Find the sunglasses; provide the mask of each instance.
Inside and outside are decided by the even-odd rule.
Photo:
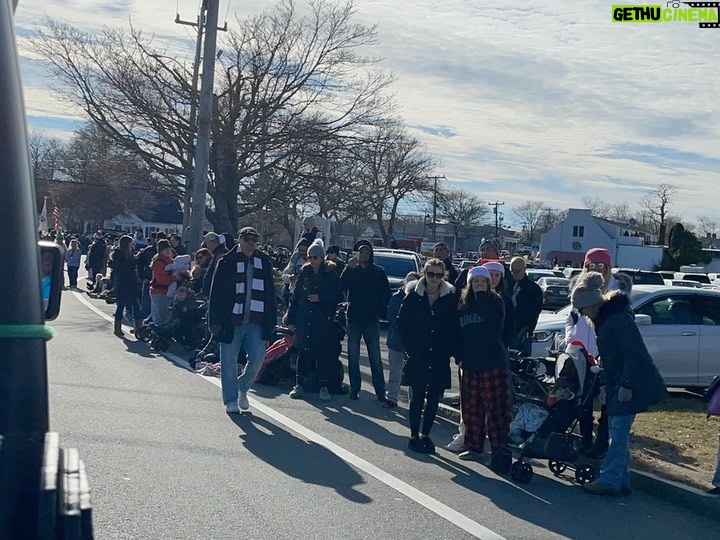
[[[444,276],[444,272],[438,272],[426,271],[425,274],[427,278],[431,278],[442,279]]]
[[[247,237],[243,237],[243,241],[244,241],[247,243],[258,243],[259,239],[259,237],[253,236],[245,236]]]
[[[604,263],[591,263],[593,262],[586,264],[586,268],[589,270],[605,270],[608,266]]]
[[[318,259],[321,259],[322,257],[316,255],[312,255],[307,258],[311,259],[316,260]]]

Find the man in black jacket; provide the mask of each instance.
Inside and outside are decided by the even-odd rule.
[[[443,242],[439,242],[434,246],[433,257],[442,260],[445,266],[447,274],[445,278],[450,284],[455,284],[455,283],[459,276],[458,272],[455,268],[450,257],[450,253],[447,244]]]
[[[253,227],[244,227],[238,233],[239,244],[229,252],[220,257],[214,270],[208,304],[208,325],[211,333],[220,341],[221,379],[223,400],[226,406],[226,412],[232,414],[249,408],[247,393],[255,379],[264,359],[266,342],[270,340],[277,320],[276,296],[273,281],[273,266],[269,257],[257,249],[259,235]],[[241,348],[246,352],[247,362],[243,373],[239,378],[237,359]]]
[[[531,356],[532,335],[543,307],[543,295],[541,287],[527,277],[525,260],[521,257],[515,257],[511,260],[510,267],[514,281],[512,290],[508,291],[510,293],[514,309],[516,338],[513,348],[520,350],[523,356]]]
[[[360,240],[354,247],[354,251],[358,252],[358,263],[352,266],[348,265],[341,276],[341,280],[344,290],[348,291],[347,326],[348,340],[348,369],[350,381],[350,399],[358,399],[361,386],[361,376],[359,364],[361,336],[365,341],[371,370],[374,389],[379,401],[385,403],[385,381],[380,351],[380,339],[379,318],[384,314],[391,295],[390,287],[385,271],[373,262],[373,246],[368,240]]]

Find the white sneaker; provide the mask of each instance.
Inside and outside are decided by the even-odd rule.
[[[238,399],[238,404],[240,409],[245,411],[249,409],[249,402],[246,393],[240,393]]]
[[[226,405],[226,413],[231,414],[236,414],[240,412],[240,410],[237,403],[235,402],[231,402],[227,404]]]
[[[331,401],[332,398],[330,393],[329,392],[327,387],[322,387],[319,392],[319,399],[322,401],[327,402]]]
[[[446,447],[449,451],[454,452],[460,452],[464,450],[464,437],[459,434],[453,435],[453,439]]]

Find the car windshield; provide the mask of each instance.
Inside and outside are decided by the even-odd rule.
[[[644,291],[631,291],[630,295],[630,299],[631,305],[636,305],[645,297],[651,293]],[[573,307],[569,304],[561,309],[554,312],[557,315],[563,315],[567,316],[570,312]]]
[[[384,269],[386,274],[390,277],[399,277],[403,278],[410,272],[418,270],[413,258],[393,257],[375,254],[374,259],[374,263]]]

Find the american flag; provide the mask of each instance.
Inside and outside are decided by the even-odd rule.
[[[61,227],[60,216],[60,212],[57,206],[55,206],[53,210],[54,224],[55,222],[54,227],[55,231],[58,231]]]

